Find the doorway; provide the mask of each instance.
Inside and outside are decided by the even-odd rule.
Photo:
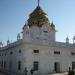
[[[54,69],[56,73],[60,72],[60,63],[59,62],[55,62],[54,65]]]
[[[72,69],[75,69],[75,62],[72,62]]]
[[[39,65],[38,61],[35,61],[33,64],[34,70],[38,70],[38,63]]]

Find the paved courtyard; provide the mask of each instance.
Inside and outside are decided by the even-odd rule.
[[[68,75],[67,71],[66,73],[62,73],[50,74],[53,75]]]
[[[47,74],[50,75],[68,75],[67,71],[66,73],[61,73],[51,74]],[[0,75],[7,75],[5,74],[1,72],[0,71]],[[13,73],[12,75],[14,75]]]
[[[0,72],[0,75],[7,75],[5,74]]]

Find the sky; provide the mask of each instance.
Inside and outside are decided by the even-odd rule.
[[[16,40],[18,38],[16,38],[18,33],[22,32],[22,29],[25,23],[29,17],[29,14],[36,8],[37,4],[37,0],[0,0],[0,41],[3,41],[3,43],[7,43],[5,42],[9,39],[12,42]],[[40,7],[42,7],[42,8],[48,15],[48,17],[51,23],[53,21],[55,25],[58,32],[56,32],[56,41],[65,42],[65,38],[68,36],[70,40],[71,44],[73,40],[72,41],[74,34],[75,36],[75,0],[40,0]]]

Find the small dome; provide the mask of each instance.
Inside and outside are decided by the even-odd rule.
[[[52,21],[51,26],[54,30],[55,28],[55,26],[53,22]]]
[[[66,36],[66,40],[69,40],[68,36],[67,38]]]
[[[19,39],[21,38],[19,33],[18,32],[17,39],[17,40],[21,40]]]
[[[66,43],[69,43],[69,39],[70,38],[66,37]]]
[[[57,29],[56,31],[55,26],[53,22],[50,24],[52,29],[56,32],[57,32]]]
[[[29,15],[28,24],[29,26],[36,25],[40,27],[44,24],[44,23],[49,22],[47,15],[41,8],[40,6],[37,6],[35,10]]]
[[[7,40],[7,45],[11,43],[9,42],[11,41]]]

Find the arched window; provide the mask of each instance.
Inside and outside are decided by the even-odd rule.
[[[19,50],[19,53],[21,53],[21,50]]]
[[[11,51],[10,54],[11,55],[14,53]]]
[[[21,61],[18,61],[18,70],[21,70]]]
[[[3,59],[1,65],[3,68]]]
[[[6,68],[6,61],[4,61],[4,68]]]

